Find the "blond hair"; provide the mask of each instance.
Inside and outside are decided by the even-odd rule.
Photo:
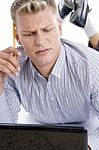
[[[15,21],[15,16],[17,12],[21,14],[33,14],[43,10],[48,7],[50,7],[54,10],[53,11],[57,12],[57,8],[54,0],[15,0],[12,4],[10,11],[11,13],[11,17],[14,23]]]

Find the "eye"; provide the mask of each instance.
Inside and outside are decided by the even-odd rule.
[[[43,29],[43,32],[47,32],[51,31],[51,29]]]
[[[33,32],[29,33],[22,33],[22,37],[23,36],[29,37],[32,36],[36,34],[36,32]]]
[[[30,33],[23,33],[22,36],[25,36],[28,37],[33,35]]]

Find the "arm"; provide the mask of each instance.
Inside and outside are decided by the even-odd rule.
[[[5,89],[0,97],[0,123],[16,123],[18,119],[18,113],[20,110],[20,99],[19,95],[17,91],[13,89],[13,92],[12,89]]]
[[[98,52],[99,50],[99,32],[98,32],[93,35],[94,36],[89,37],[89,47],[90,47],[97,50]]]
[[[89,46],[92,48],[97,50],[98,52],[99,46],[99,30],[98,26],[93,22],[95,21],[91,19],[94,17],[90,16],[90,12],[89,15],[88,15],[86,23],[84,28],[83,28],[89,40],[89,44],[90,42]]]
[[[91,85],[91,96],[90,94],[91,100],[90,99],[91,105],[91,109],[90,107],[91,111],[92,116],[93,115],[92,119],[93,118],[91,121],[92,122],[91,129],[91,134],[89,131],[89,139],[88,143],[89,143],[91,149],[94,150],[98,150],[99,148],[99,70],[97,66],[97,64],[95,68],[92,72]],[[97,62],[98,56],[96,59],[96,63]]]
[[[3,123],[13,123],[17,122],[18,117],[18,113],[20,110],[20,96],[17,90],[13,79],[9,78],[6,78],[4,88],[4,90],[1,96],[0,97],[0,122]]]
[[[2,51],[0,51],[0,122],[2,123],[15,122],[17,121],[18,113],[20,110],[20,104],[18,92],[15,87],[15,85],[14,80],[8,77],[15,75],[17,75],[18,69],[19,71],[18,67],[19,69],[18,59],[19,55],[18,51],[14,48],[8,48]],[[12,53],[16,55],[17,57],[17,59],[14,58],[12,54],[11,56]]]
[[[59,13],[61,18],[64,19],[73,9],[74,8],[76,8],[76,10],[74,9],[74,10],[71,14],[69,21],[79,27],[82,27],[89,40],[89,47],[90,47],[97,50],[98,52],[99,50],[99,29],[94,22],[92,15],[92,12],[94,11],[89,12],[91,11],[88,11],[89,7],[88,2],[89,1],[85,0],[81,2],[82,1],[75,0],[77,1],[72,2],[72,0],[64,0],[66,1],[60,0],[59,5],[58,3],[58,7]],[[79,12],[81,12],[82,10],[82,14],[84,15],[80,16],[80,18],[76,16],[79,16]],[[82,2],[86,5],[83,6],[86,8],[82,8]],[[83,10],[83,9],[87,11],[86,12],[84,11]],[[76,11],[78,10],[80,10],[80,11]],[[73,6],[74,4],[74,7]]]

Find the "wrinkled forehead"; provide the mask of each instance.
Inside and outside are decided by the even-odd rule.
[[[31,14],[24,14],[16,13],[16,27],[20,28],[23,27],[21,28],[26,28],[26,29],[30,28],[30,29],[38,27],[42,28],[50,25],[51,24],[55,24],[56,21],[57,23],[57,18],[55,13],[53,13],[53,11],[51,9],[47,8],[43,10],[38,12],[39,13]]]
[[[54,19],[58,19],[59,17],[58,13],[54,10],[53,9],[52,7],[49,6],[45,7],[45,8],[34,13],[33,12],[29,13],[25,12],[16,12],[15,17],[15,22],[14,22],[16,25],[16,21],[20,18],[22,19],[26,17],[27,15],[27,19],[32,17],[33,20],[33,16],[35,18],[34,21],[34,23],[36,18],[36,21],[39,17],[39,20],[43,19],[44,21],[44,19],[48,20],[53,18]]]

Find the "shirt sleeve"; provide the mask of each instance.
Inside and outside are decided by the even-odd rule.
[[[4,91],[0,97],[0,123],[16,123],[18,119],[18,113],[20,110],[20,97],[18,92],[15,87],[13,80],[7,80],[5,86]],[[9,85],[8,83],[9,81]]]
[[[90,133],[89,132],[89,136],[88,143],[92,150],[99,150],[99,68],[97,71],[96,69],[93,73],[92,71],[93,74],[92,77],[93,75],[92,82],[91,97],[91,109],[94,114],[95,114],[94,118],[97,117],[97,119],[98,120],[94,121],[94,123],[96,127],[97,128],[93,128],[95,129]]]
[[[89,120],[87,125],[86,126],[88,125],[88,144],[91,148],[91,150],[99,150],[99,119],[93,108],[91,108],[91,116]]]

